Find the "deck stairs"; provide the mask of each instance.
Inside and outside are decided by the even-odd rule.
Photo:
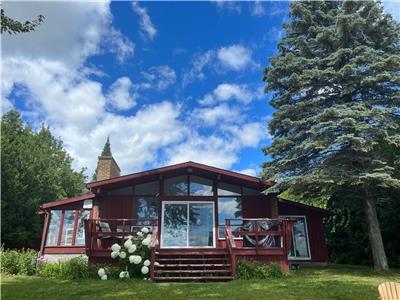
[[[157,282],[175,282],[198,281],[226,281],[234,279],[232,272],[232,268],[229,255],[225,249],[158,249],[155,253],[155,267],[153,280]]]

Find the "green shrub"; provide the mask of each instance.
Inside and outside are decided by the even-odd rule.
[[[43,277],[63,279],[78,279],[89,278],[89,268],[87,260],[82,257],[76,257],[68,260],[62,261],[55,263],[42,263],[38,268],[38,275]]]
[[[11,250],[6,250],[5,251],[3,247],[0,249],[1,253],[1,272],[10,274],[19,275],[32,275],[36,273],[36,264],[37,252],[31,249]]]
[[[121,268],[118,266],[114,266],[107,264],[90,264],[89,267],[89,277],[95,279],[99,279],[98,271],[100,268],[104,268],[106,273],[108,277],[108,279],[118,279],[121,271]]]
[[[255,279],[278,278],[283,277],[285,273],[283,271],[279,265],[275,264],[266,265],[256,261],[251,261],[239,260],[237,266],[237,278],[242,280]]]

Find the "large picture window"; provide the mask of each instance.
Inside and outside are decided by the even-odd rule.
[[[292,247],[289,255],[289,259],[310,259],[309,240],[307,227],[306,216],[283,216],[296,219],[296,223],[293,224],[292,237]]]
[[[84,224],[84,220],[89,217],[89,210],[51,210],[49,218],[50,218],[47,232],[46,241],[46,246],[62,246],[84,246],[85,242]]]
[[[157,220],[158,218],[158,208],[159,202],[157,197],[145,196],[140,196],[135,199],[134,211],[133,216],[134,214],[134,219],[143,219],[146,221],[140,221],[139,220],[138,225],[150,225],[148,220]]]
[[[225,220],[228,219],[238,218],[242,218],[242,208],[241,197],[218,197],[218,225],[219,230],[218,231],[218,235],[220,239],[225,239]],[[236,225],[235,222],[231,222],[232,231],[238,230],[241,225],[242,221],[238,221]]]

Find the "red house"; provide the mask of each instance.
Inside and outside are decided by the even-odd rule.
[[[111,245],[116,242],[122,242],[126,237],[144,226],[151,228],[154,245],[152,249],[152,260],[160,263],[151,268],[151,276],[154,281],[171,280],[228,280],[234,278],[237,259],[257,260],[267,263],[276,263],[286,269],[292,264],[315,265],[325,265],[328,259],[322,219],[331,213],[322,209],[282,199],[277,195],[266,195],[261,192],[273,184],[254,177],[193,162],[188,162],[123,176],[120,176],[120,169],[112,156],[100,156],[96,175],[98,180],[87,184],[90,193],[64,200],[43,204],[40,211],[44,218],[41,252],[47,260],[56,260],[78,255],[86,255],[90,262],[110,262]]]

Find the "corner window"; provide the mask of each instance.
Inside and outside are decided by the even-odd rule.
[[[218,225],[219,230],[218,231],[218,235],[220,239],[225,239],[225,225],[226,219],[242,218],[242,208],[241,197],[218,197]],[[232,231],[238,230],[243,220],[239,220],[235,223],[233,220],[231,224]]]
[[[296,223],[293,224],[292,237],[292,245],[291,250],[289,255],[289,259],[310,259],[309,241],[306,218],[305,216],[284,216],[287,217],[296,219]]]
[[[85,244],[85,237],[84,224],[84,220],[88,219],[89,217],[89,211],[87,210],[82,210],[78,212],[78,220],[76,232],[75,241],[75,245],[80,246],[84,246]]]
[[[85,246],[84,220],[88,218],[90,211],[88,210],[51,210],[49,218],[49,222],[46,239],[46,246],[52,247],[57,246]]]
[[[64,214],[64,220],[62,230],[61,241],[60,245],[63,246],[68,246],[72,245],[73,241],[74,231],[75,211],[65,211]]]
[[[58,210],[52,210],[49,217],[50,219],[46,240],[46,246],[56,246],[58,242],[59,230],[61,217],[62,211]]]

